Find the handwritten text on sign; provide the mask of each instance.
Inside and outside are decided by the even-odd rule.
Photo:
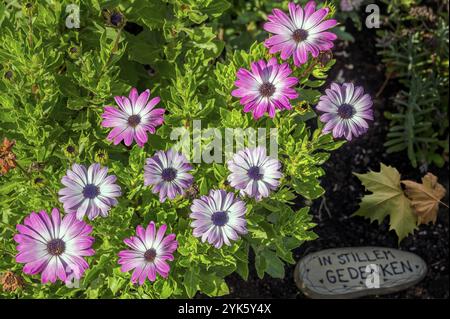
[[[317,257],[320,265],[327,268],[325,272],[326,280],[330,283],[344,283],[359,279],[365,280],[370,273],[366,272],[366,268],[367,264],[376,264],[379,268],[380,274],[383,278],[387,278],[404,274],[408,272],[413,273],[414,271],[414,267],[408,259],[398,259],[391,250],[383,250],[373,249],[375,250],[362,252],[345,252],[338,254],[334,254],[319,256]]]

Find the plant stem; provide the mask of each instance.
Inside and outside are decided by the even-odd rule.
[[[114,40],[112,49],[111,50],[108,60],[103,66],[99,73],[98,72],[97,83],[101,82],[100,81],[100,80],[105,73],[112,60],[113,55],[114,53],[117,49],[118,44],[122,30],[122,26],[118,31]],[[92,91],[93,90],[89,89],[89,96],[91,100],[97,95],[96,92]],[[83,60],[81,60],[83,64],[84,64]]]
[[[28,19],[29,33],[28,38],[29,46],[32,51],[33,47],[33,30],[32,15],[30,12],[28,15]]]
[[[385,80],[382,85],[378,91],[375,96],[375,98],[378,98],[384,90],[388,83],[392,75],[392,73],[388,73]]]
[[[122,32],[122,27],[121,27],[116,34],[116,36],[113,43],[113,46],[110,53],[108,60],[103,66],[100,72],[98,77],[98,81],[100,80],[103,75],[106,71],[107,68],[110,64],[112,60],[114,52],[117,50],[118,43],[120,39],[120,36]]]
[[[314,63],[313,63],[301,74],[300,79],[302,79],[308,75],[309,75],[309,74],[314,68],[317,65],[318,61],[316,60],[314,60]]]

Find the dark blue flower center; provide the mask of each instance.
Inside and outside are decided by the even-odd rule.
[[[65,244],[63,240],[59,239],[53,239],[47,243],[47,249],[48,253],[54,256],[58,256],[62,254],[65,250]]]
[[[162,179],[167,182],[173,181],[176,178],[177,174],[177,170],[176,170],[173,168],[165,168],[164,170],[163,168],[161,175],[162,173]]]
[[[123,16],[122,15],[122,14],[115,12],[117,13],[113,13],[110,18],[111,24],[115,25],[113,26],[118,26],[122,21]]]
[[[42,177],[38,177],[34,179],[34,183],[36,184],[40,184],[44,182],[44,179]]]
[[[355,114],[355,110],[353,106],[349,104],[344,103],[338,107],[338,114],[341,118],[345,119],[349,119],[350,118]]]
[[[75,151],[75,147],[71,145],[69,145],[66,147],[66,151],[69,153],[74,153]]]
[[[223,211],[218,211],[220,212],[216,212],[211,215],[211,219],[212,223],[216,226],[222,226],[229,222],[228,221],[229,217],[228,218],[228,213]]]
[[[262,84],[259,89],[260,94],[264,97],[270,97],[275,93],[276,89],[276,88],[273,84],[269,82],[266,82]]]
[[[156,257],[157,254],[155,249],[153,248],[148,249],[144,254],[144,257],[147,262],[153,262]]]
[[[263,176],[264,175],[260,173],[260,168],[257,166],[252,166],[254,167],[250,167],[247,173],[250,178],[254,180],[261,180]]]
[[[100,192],[98,187],[96,185],[92,184],[88,184],[84,187],[83,192],[83,196],[86,198],[92,199],[98,196]]]
[[[308,32],[306,30],[300,29],[298,29],[294,31],[292,35],[293,40],[299,43],[307,39],[308,35]]]
[[[128,124],[132,127],[136,127],[141,121],[141,117],[138,115],[131,115],[128,119]]]

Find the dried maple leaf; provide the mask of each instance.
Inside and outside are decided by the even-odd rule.
[[[361,181],[368,191],[372,192],[372,194],[366,195],[362,198],[359,209],[354,215],[370,218],[371,222],[377,220],[380,224],[388,214],[390,218],[390,229],[395,231],[400,241],[417,228],[417,217],[414,213],[410,201],[405,195],[400,184],[400,174],[394,167],[386,166],[382,162],[380,172],[375,172],[371,171],[365,174],[360,174],[354,173]]]
[[[438,208],[440,201],[446,194],[446,190],[438,181],[437,177],[431,173],[427,173],[422,179],[422,184],[410,180],[400,181],[406,186],[405,193],[411,201],[414,210],[418,217],[418,224],[427,224],[431,222],[435,224],[438,212]]]

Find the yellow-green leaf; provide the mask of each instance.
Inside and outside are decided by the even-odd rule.
[[[371,171],[365,174],[360,174],[354,173],[360,180],[368,191],[372,192],[372,194],[366,195],[362,198],[359,209],[354,215],[361,216],[380,223],[389,215],[390,219],[390,229],[395,231],[400,241],[416,229],[417,217],[414,213],[410,201],[405,195],[400,184],[400,173],[393,167],[387,166],[382,163],[380,172]]]

